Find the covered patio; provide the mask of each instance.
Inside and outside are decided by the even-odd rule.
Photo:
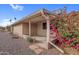
[[[22,35],[25,40],[28,36],[29,37],[33,38],[41,42],[39,45],[41,45],[43,48],[48,49],[48,43],[50,35],[50,21],[49,17],[47,18],[48,17],[44,14],[45,10],[40,10],[40,11],[34,14],[33,14],[27,18],[24,18],[24,21],[22,23],[22,32],[23,34]],[[46,10],[46,12],[47,12],[47,11]]]
[[[42,10],[40,12],[36,13],[31,16],[26,20],[26,18],[25,18],[25,21],[23,21],[22,28],[23,28],[23,37],[32,37],[32,38],[35,38],[40,41],[47,42],[49,40],[49,36],[50,36],[50,22],[49,19],[46,18],[47,16],[44,14],[44,11]],[[46,19],[45,18],[46,18]]]

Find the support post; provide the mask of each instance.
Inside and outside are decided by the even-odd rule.
[[[31,21],[29,19],[29,37],[31,37]]]
[[[50,20],[49,19],[45,20],[47,21],[47,44],[49,42],[50,36]]]

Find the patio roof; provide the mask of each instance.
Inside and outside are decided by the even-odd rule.
[[[24,17],[18,21],[12,24],[12,26],[19,24],[25,21],[29,21],[27,20],[32,19],[38,16],[41,16],[42,15],[41,11],[42,11],[46,14],[51,14],[51,12],[45,9],[41,9],[35,12],[30,15]]]

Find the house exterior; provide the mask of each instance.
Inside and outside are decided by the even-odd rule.
[[[29,36],[30,37],[34,37],[39,40],[48,42],[50,38],[50,20],[54,18],[54,14],[52,17],[52,15],[49,11],[45,9],[42,9],[26,17],[24,17],[19,21],[18,21],[11,25],[11,31],[12,33],[24,38],[25,38]],[[43,38],[43,39],[42,40],[42,38]]]

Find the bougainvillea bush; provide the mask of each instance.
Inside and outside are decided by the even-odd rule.
[[[59,34],[63,39],[63,47],[72,47],[78,49],[79,49],[79,12],[70,12],[72,13],[60,16],[60,18],[56,19],[52,19],[51,22],[51,24],[53,24],[57,30]]]

